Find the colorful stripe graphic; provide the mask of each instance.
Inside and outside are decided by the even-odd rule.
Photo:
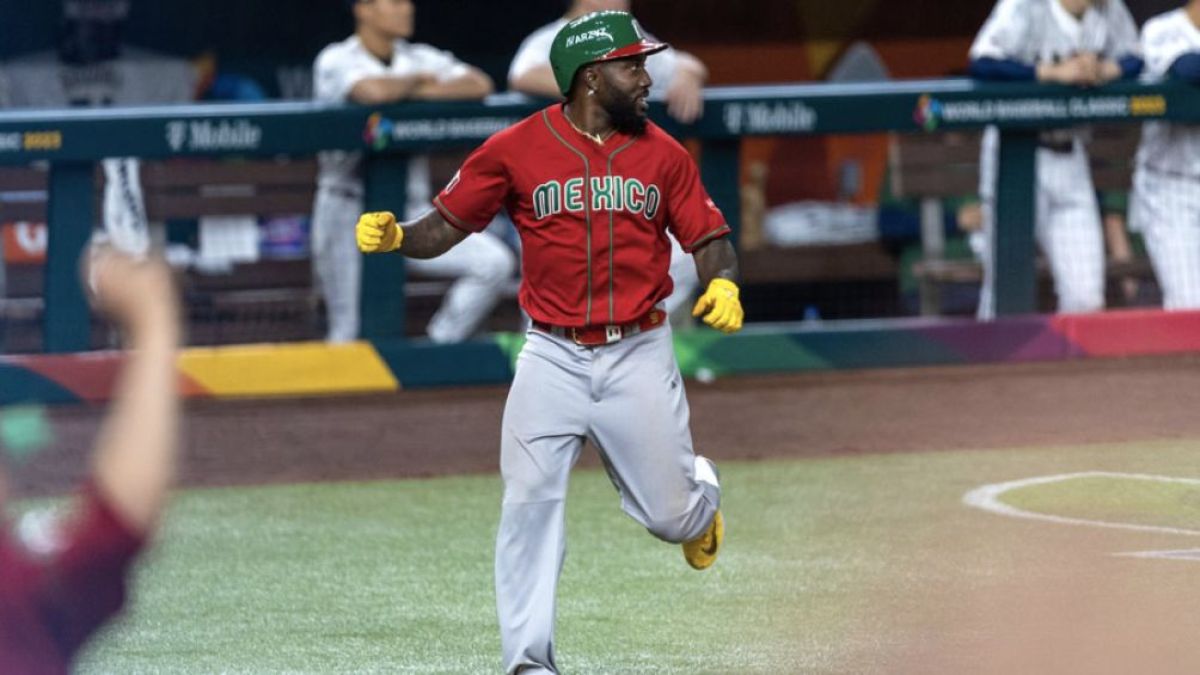
[[[398,390],[399,383],[371,344],[364,342],[341,345],[318,343],[275,344],[187,349],[178,358],[181,395],[192,398],[221,398],[326,395]],[[118,352],[96,352],[70,355],[41,355],[0,358],[0,406],[27,402],[58,403],[98,402],[109,399],[124,357]]]
[[[257,345],[186,350],[179,358],[180,371],[210,396],[220,398],[331,394],[398,390],[399,384],[370,343],[358,342],[339,345],[312,343]]]
[[[753,326],[734,336],[724,336],[703,328],[675,334],[675,343],[681,369],[690,376],[702,371],[713,375],[815,370],[1038,361],[1200,352],[1200,312],[1117,311],[1091,315],[1014,317],[983,324],[970,320],[928,320],[833,322],[814,328],[793,324]],[[329,395],[398,390],[402,386],[417,387],[501,384],[510,380],[525,336],[504,333],[489,340],[439,346],[424,341],[344,344],[304,343],[236,346],[185,350],[179,360],[182,393],[187,397],[214,398]],[[0,357],[0,404],[94,402],[108,399],[122,360],[117,351],[69,355]]]

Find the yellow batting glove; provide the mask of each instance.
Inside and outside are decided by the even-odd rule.
[[[733,333],[742,328],[744,313],[739,300],[739,288],[734,282],[723,278],[714,278],[710,282],[706,291],[695,304],[692,314],[696,317],[703,316],[704,323],[726,334]]]
[[[390,252],[400,248],[404,234],[393,213],[385,212],[362,213],[356,225],[356,240],[359,250],[364,253]]]

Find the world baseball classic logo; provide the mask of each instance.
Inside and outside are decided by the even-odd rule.
[[[380,151],[386,149],[392,137],[394,124],[392,120],[384,118],[381,113],[374,113],[369,117],[363,134],[363,138],[366,143],[376,151]]]
[[[943,116],[943,107],[941,102],[927,94],[921,96],[918,101],[914,111],[913,118],[917,125],[929,132],[935,131],[939,126]]]

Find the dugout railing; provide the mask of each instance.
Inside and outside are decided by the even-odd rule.
[[[106,156],[135,156],[151,159],[199,157],[253,158],[308,157],[323,149],[363,150],[369,153],[366,175],[367,208],[402,210],[407,154],[470,146],[539,108],[542,103],[500,95],[484,103],[414,103],[377,109],[296,103],[207,105],[105,110],[0,112],[0,167],[46,166],[48,251],[44,274],[43,348],[48,352],[78,352],[89,348],[89,311],[77,281],[76,261],[97,218],[95,163]],[[871,84],[722,87],[707,89],[705,116],[693,126],[677,126],[657,105],[651,113],[672,135],[698,140],[705,186],[737,230],[741,211],[739,147],[745,137],[890,132],[922,134],[978,130],[991,123],[1000,127],[1002,136],[998,182],[996,259],[998,315],[1023,314],[1035,309],[1036,278],[1032,227],[1034,156],[1039,129],[1097,123],[1126,125],[1157,118],[1200,123],[1200,96],[1188,85],[1120,83],[1089,90],[1022,84],[982,84],[966,80],[930,80]],[[367,257],[363,287],[363,336],[376,341],[401,338],[404,333],[404,267],[393,257]],[[769,260],[753,273],[768,276],[788,259]],[[6,190],[4,170],[0,169],[0,191]]]

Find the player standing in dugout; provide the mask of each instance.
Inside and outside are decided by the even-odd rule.
[[[1031,81],[1086,87],[1099,86],[1115,80],[1135,78],[1142,68],[1136,26],[1122,0],[999,0],[970,48],[970,75],[982,80]],[[1085,126],[1041,131],[1037,140],[1035,198],[1035,237],[1049,264],[1054,282],[1059,313],[1084,313],[1104,310],[1105,253],[1099,206],[1093,184],[1087,148],[1089,133]],[[980,164],[980,195],[983,207],[982,231],[971,241],[983,264],[984,276],[977,315],[982,321],[995,318],[994,224],[999,148],[999,131],[989,126],[983,137]]]
[[[609,11],[588,14],[566,24],[554,39],[550,59],[566,103],[556,103],[491,137],[473,153],[434,201],[435,208],[415,221],[399,224],[391,212],[363,214],[356,227],[358,246],[365,254],[395,251],[412,258],[434,258],[485,227],[504,204],[521,234],[524,253],[520,304],[534,322],[517,363],[502,422],[501,471],[505,487],[495,558],[495,581],[505,672],[555,673],[554,626],[557,582],[565,554],[565,501],[569,474],[587,438],[598,447],[626,513],[663,541],[682,544],[686,561],[701,570],[714,563],[724,532],[715,465],[693,452],[687,399],[661,302],[671,293],[669,230],[692,256],[705,291],[692,311],[710,326],[727,334],[741,329],[743,317],[736,280],[738,267],[728,225],[702,186],[697,168],[685,149],[646,117],[651,79],[645,68],[646,57],[667,47],[647,40],[630,13]]]
[[[1142,232],[1162,292],[1164,310],[1200,310],[1200,129],[1196,125],[1162,121],[1145,122],[1137,155],[1131,211],[1131,229]],[[1200,85],[1200,0],[1192,0],[1184,6],[1150,19],[1143,28],[1141,43],[1146,62],[1145,77],[1150,80],[1174,79]]]

